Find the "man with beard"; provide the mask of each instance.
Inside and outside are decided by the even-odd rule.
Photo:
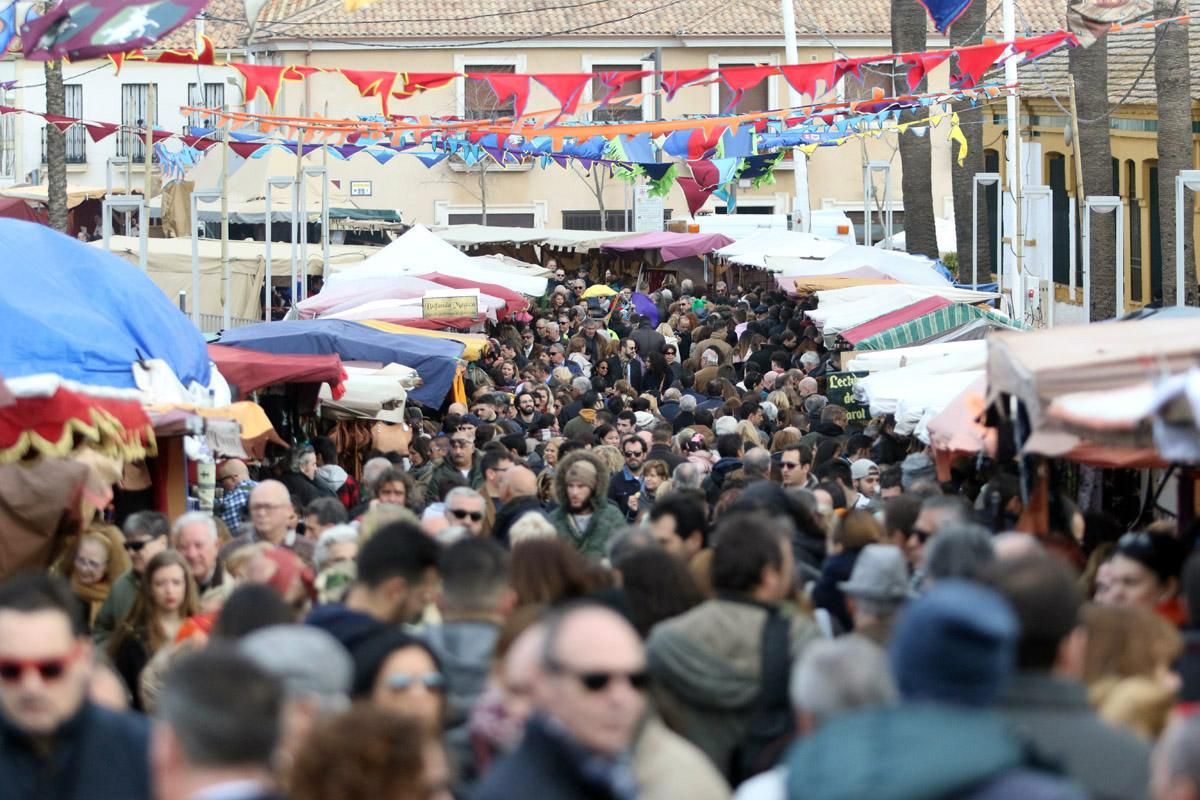
[[[523,392],[516,397],[516,414],[515,421],[527,432],[536,427],[544,427],[541,414],[535,409],[535,398],[531,392]]]
[[[614,532],[625,525],[625,515],[608,499],[609,473],[597,457],[587,450],[573,451],[559,461],[554,478],[555,495],[559,505],[550,518],[560,535],[585,555],[599,558],[606,555],[608,541]]]
[[[384,626],[415,622],[433,597],[438,583],[439,544],[410,522],[396,522],[382,528],[364,543],[356,560],[357,576],[343,603],[320,606],[308,616],[306,623],[326,630],[351,651]]]

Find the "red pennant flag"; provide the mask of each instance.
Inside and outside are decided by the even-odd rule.
[[[80,122],[80,119],[46,113],[42,115],[46,122],[52,124],[62,132],[65,132],[74,125]]]
[[[977,85],[984,75],[996,62],[1003,54],[1008,47],[1007,43],[977,45],[957,49],[957,75],[952,78],[952,84],[964,88],[972,88]]]
[[[261,89],[268,102],[269,106],[273,109],[277,101],[281,87],[284,73],[290,67],[282,66],[252,65],[231,62],[229,65],[241,73],[245,79],[244,96],[247,102],[254,100],[257,94]]]
[[[676,178],[677,183],[684,193],[690,216],[694,217],[700,211],[711,194],[711,190],[701,188],[693,177],[681,176]]]
[[[215,61],[215,50],[213,41],[205,34],[202,38],[202,46],[199,52],[192,50],[166,50],[155,59],[157,63],[190,65],[194,64],[205,65],[213,65]]]
[[[834,84],[848,74],[853,75],[858,81],[863,82],[863,76],[860,67],[874,61],[875,57],[864,57],[860,58],[855,58],[839,59],[834,62],[835,69]]]
[[[755,87],[765,79],[778,71],[776,66],[738,66],[722,68],[719,72],[722,81],[728,86],[732,93],[731,98],[724,112],[729,114],[735,106],[739,103],[745,92]]]
[[[606,71],[595,73],[602,85],[608,89],[606,95],[599,101],[601,106],[606,105],[621,89],[624,84],[634,80],[640,80],[654,73],[647,71]]]
[[[515,111],[514,116],[518,118],[524,115],[530,89],[530,76],[525,74],[503,73],[481,73],[468,75],[469,78],[486,80],[497,98],[497,103],[504,104],[509,98],[513,98]]]
[[[815,101],[819,95],[816,88],[818,80],[824,83],[824,93],[831,91],[836,83],[836,64],[832,62],[818,62],[814,63],[783,66],[779,68],[785,79],[796,92],[806,96]]]
[[[715,72],[711,69],[691,69],[689,70],[676,70],[663,72],[661,78],[661,86],[666,92],[666,97],[668,101],[672,100],[678,91],[688,85],[700,81]]]
[[[1020,53],[1026,55],[1025,62],[1033,61],[1065,44],[1075,48],[1080,44],[1075,34],[1065,31],[1060,31],[1048,34],[1037,37],[1018,39],[1014,42],[1014,49],[1016,53]]]
[[[244,158],[248,158],[263,147],[269,146],[269,143],[259,142],[240,142],[234,141],[229,143],[230,149],[238,155]]]
[[[688,161],[688,164],[691,169],[693,179],[696,181],[698,186],[711,193],[711,191],[718,187],[718,182],[720,178],[720,172],[717,166],[708,161]]]
[[[218,144],[217,140],[210,137],[183,136],[182,140],[186,145],[198,150],[205,152],[214,145]]]
[[[119,129],[119,125],[108,123],[84,123],[90,138],[95,142],[99,142],[113,134]]]
[[[398,76],[396,72],[388,71],[344,70],[340,72],[358,89],[361,97],[381,97],[383,115],[387,116],[389,112],[388,105],[393,86]]]
[[[909,66],[906,77],[910,92],[915,92],[927,74],[948,59],[953,51],[948,50],[904,55],[900,57],[900,62]]]
[[[701,159],[710,151],[715,148],[727,129],[726,125],[707,130],[700,128],[693,130],[688,140],[688,159]],[[698,162],[704,165],[708,162]]]
[[[538,74],[533,76],[535,80],[547,88],[560,104],[561,113],[548,124],[552,124],[564,115],[572,115],[576,113],[583,91],[590,84],[593,75],[585,73],[568,73],[564,74]]]
[[[451,83],[458,77],[460,73],[406,73],[404,83],[401,89],[393,92],[393,97],[404,99],[412,96],[420,92],[445,86]]]
[[[301,81],[314,74],[326,72],[323,68],[299,65],[291,65],[284,74],[284,79],[291,81]]]

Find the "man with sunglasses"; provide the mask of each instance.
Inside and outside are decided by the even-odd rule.
[[[500,800],[520,796],[550,800],[589,798],[618,800],[637,796],[637,785],[629,753],[646,708],[646,658],[637,633],[624,618],[597,603],[570,606],[552,615],[545,625],[545,638],[540,663],[541,678],[532,685],[534,713],[528,722],[518,749],[490,770],[474,796],[478,800]]]
[[[647,448],[642,439],[635,435],[628,435],[621,441],[621,449],[626,464],[621,471],[612,476],[609,487],[609,497],[621,510],[629,520],[636,516],[638,509],[637,497],[645,490],[641,473],[646,457]]]
[[[479,536],[483,534],[486,518],[486,500],[481,494],[473,489],[461,486],[451,490],[447,495],[445,501],[445,515],[449,525],[464,527],[471,536]]]
[[[100,608],[93,626],[92,637],[96,645],[103,647],[132,608],[141,588],[141,583],[146,567],[152,558],[169,547],[170,521],[166,515],[151,511],[140,511],[130,515],[123,524],[124,546],[130,558],[131,568],[115,580],[108,596]]]
[[[148,765],[148,724],[141,716],[114,712],[94,704],[87,698],[92,675],[93,646],[84,632],[82,612],[67,583],[48,576],[25,575],[10,579],[0,586],[0,796],[16,798],[53,798],[57,800],[148,800],[152,795]]]

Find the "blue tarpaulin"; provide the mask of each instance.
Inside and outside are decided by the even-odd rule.
[[[142,271],[119,257],[36,224],[0,218],[0,252],[4,253],[0,270],[0,320],[4,321],[0,351],[0,373],[8,379],[49,372],[83,384],[136,389],[131,366],[140,359],[157,358],[166,362],[185,386],[194,381],[207,387],[210,379],[210,364],[204,338],[196,328]]]
[[[409,392],[409,397],[427,407],[438,408],[451,389],[456,369],[456,361],[462,354],[465,346],[460,342],[416,335],[388,333],[351,321],[326,319],[322,320],[302,320],[261,323],[224,332],[219,344],[275,354],[337,354],[345,361],[365,361],[400,364],[416,370],[423,380],[423,385]]]

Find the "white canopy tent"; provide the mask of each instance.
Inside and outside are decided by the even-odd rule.
[[[776,265],[775,259],[785,260],[790,264],[797,259],[807,262],[796,268],[808,270],[847,246],[844,242],[829,239],[810,233],[768,229],[756,231],[715,252],[719,256],[733,263],[779,272],[783,269]],[[800,274],[813,274],[806,271]]]
[[[890,350],[872,351],[856,351],[854,357],[843,366],[848,371],[873,373],[893,370],[927,362],[954,359],[951,363],[956,364],[960,363],[959,359],[982,360],[986,361],[987,353],[987,345],[985,340],[966,341],[931,344]]]
[[[539,267],[529,269],[518,266],[512,260],[486,256],[472,259],[422,226],[416,225],[364,263],[343,270],[333,265],[325,286],[330,289],[338,288],[357,281],[435,273],[485,283],[500,284],[524,295],[539,297],[546,293],[547,278],[533,273],[546,271]]]
[[[974,303],[985,302],[994,298],[995,294],[944,287],[911,286],[895,284],[845,288],[818,293],[818,308],[805,314],[826,337],[880,317],[934,295],[942,296],[954,303]],[[842,292],[855,294],[842,296]]]
[[[817,275],[826,276],[861,277],[865,278],[874,277],[890,278],[905,284],[936,286],[949,286],[950,282],[934,269],[933,262],[925,258],[859,245],[845,245],[815,264],[810,260],[793,256],[789,257],[769,255],[765,257],[767,268],[787,276]]]

